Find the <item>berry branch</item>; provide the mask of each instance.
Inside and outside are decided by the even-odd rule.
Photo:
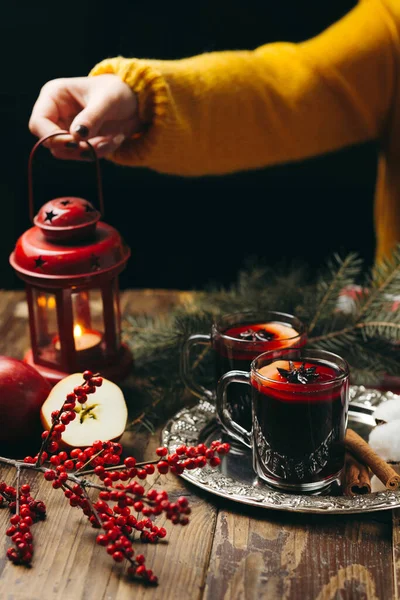
[[[102,531],[97,535],[96,543],[104,547],[116,563],[128,562],[128,576],[150,584],[157,584],[157,577],[146,565],[145,556],[140,553],[135,554],[134,542],[156,543],[167,535],[166,528],[155,525],[155,519],[162,514],[174,525],[188,525],[191,510],[187,498],[182,496],[175,502],[170,500],[166,491],[152,488],[147,491],[140,481],[155,473],[162,475],[169,473],[180,475],[185,471],[209,466],[214,467],[220,465],[220,456],[229,452],[229,444],[213,441],[209,447],[203,444],[194,447],[180,446],[170,455],[166,447],[156,448],[156,459],[139,463],[132,455],[122,460],[123,445],[110,441],[94,441],[91,447],[74,448],[70,451],[60,450],[62,435],[69,423],[75,419],[77,410],[85,409],[88,396],[95,393],[102,384],[102,377],[85,370],[82,384],[67,395],[60,409],[53,412],[50,430],[42,432],[42,442],[36,457],[29,456],[20,461],[0,456],[0,463],[14,467],[16,471],[16,482],[14,487],[0,481],[0,507],[8,508],[11,514],[9,527],[6,532],[14,545],[7,550],[7,558],[15,564],[31,565],[34,552],[31,525],[46,518],[46,508],[44,503],[33,498],[28,484],[21,484],[21,473],[27,469],[40,473],[56,489],[60,489],[71,506],[80,508],[93,527]],[[95,500],[90,497],[88,489],[96,490],[98,496]],[[96,477],[97,481],[86,478],[90,475]]]

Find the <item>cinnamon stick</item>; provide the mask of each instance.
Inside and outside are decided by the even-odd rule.
[[[345,438],[345,445],[347,450],[360,461],[369,467],[379,480],[384,484],[386,488],[393,491],[398,489],[400,484],[400,477],[393,468],[372,449],[364,439],[351,429],[348,429]]]
[[[360,462],[351,454],[348,451],[345,456],[345,463],[343,487],[344,494],[348,496],[353,496],[367,494],[371,493],[371,481],[369,468],[364,463]]]

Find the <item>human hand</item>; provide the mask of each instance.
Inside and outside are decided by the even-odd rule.
[[[92,77],[61,78],[49,81],[43,87],[33,108],[28,127],[32,133],[40,138],[62,130],[68,130],[70,134],[49,139],[45,144],[55,157],[63,159],[82,160],[90,158],[91,154],[83,140],[89,141],[95,149],[99,159],[116,150],[124,140],[140,129],[140,124],[137,112],[137,98],[132,89],[116,75],[108,74]]]

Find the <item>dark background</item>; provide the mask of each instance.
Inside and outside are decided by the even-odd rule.
[[[183,289],[200,289],[212,282],[229,285],[249,256],[272,266],[301,261],[309,265],[310,271],[317,269],[335,252],[357,251],[368,267],[374,254],[373,197],[376,172],[376,144],[370,143],[302,162],[222,177],[184,178],[161,175],[149,170],[120,167],[102,160],[102,169],[106,211],[105,220],[118,229],[132,249],[132,257],[121,279],[121,287],[163,287]],[[2,5],[1,34],[2,74],[0,88],[2,150],[0,188],[1,199],[0,288],[22,288],[7,260],[19,235],[29,227],[27,192],[27,159],[35,140],[28,130],[30,112],[42,85],[52,78],[86,75],[94,64],[106,57],[117,55],[173,59],[213,50],[252,48],[271,41],[300,41],[317,34],[355,6],[354,0],[311,1],[291,0],[205,0],[201,2],[155,2],[87,0],[58,2],[39,1],[7,3]],[[34,170],[37,208],[51,197],[67,194],[84,196],[96,202],[93,165],[57,162],[43,149],[38,152]]]

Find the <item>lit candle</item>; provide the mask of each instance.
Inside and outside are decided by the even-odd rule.
[[[93,350],[99,346],[101,342],[102,338],[101,334],[99,332],[92,330],[84,330],[79,324],[75,324],[73,332],[76,352],[81,352],[80,353]],[[61,347],[60,341],[58,336],[55,341],[55,347],[56,351],[60,351]]]
[[[101,335],[97,332],[90,330],[83,330],[81,326],[79,324],[75,325],[73,334],[74,334],[75,347],[77,352],[79,351],[88,350],[100,344],[101,340]]]

